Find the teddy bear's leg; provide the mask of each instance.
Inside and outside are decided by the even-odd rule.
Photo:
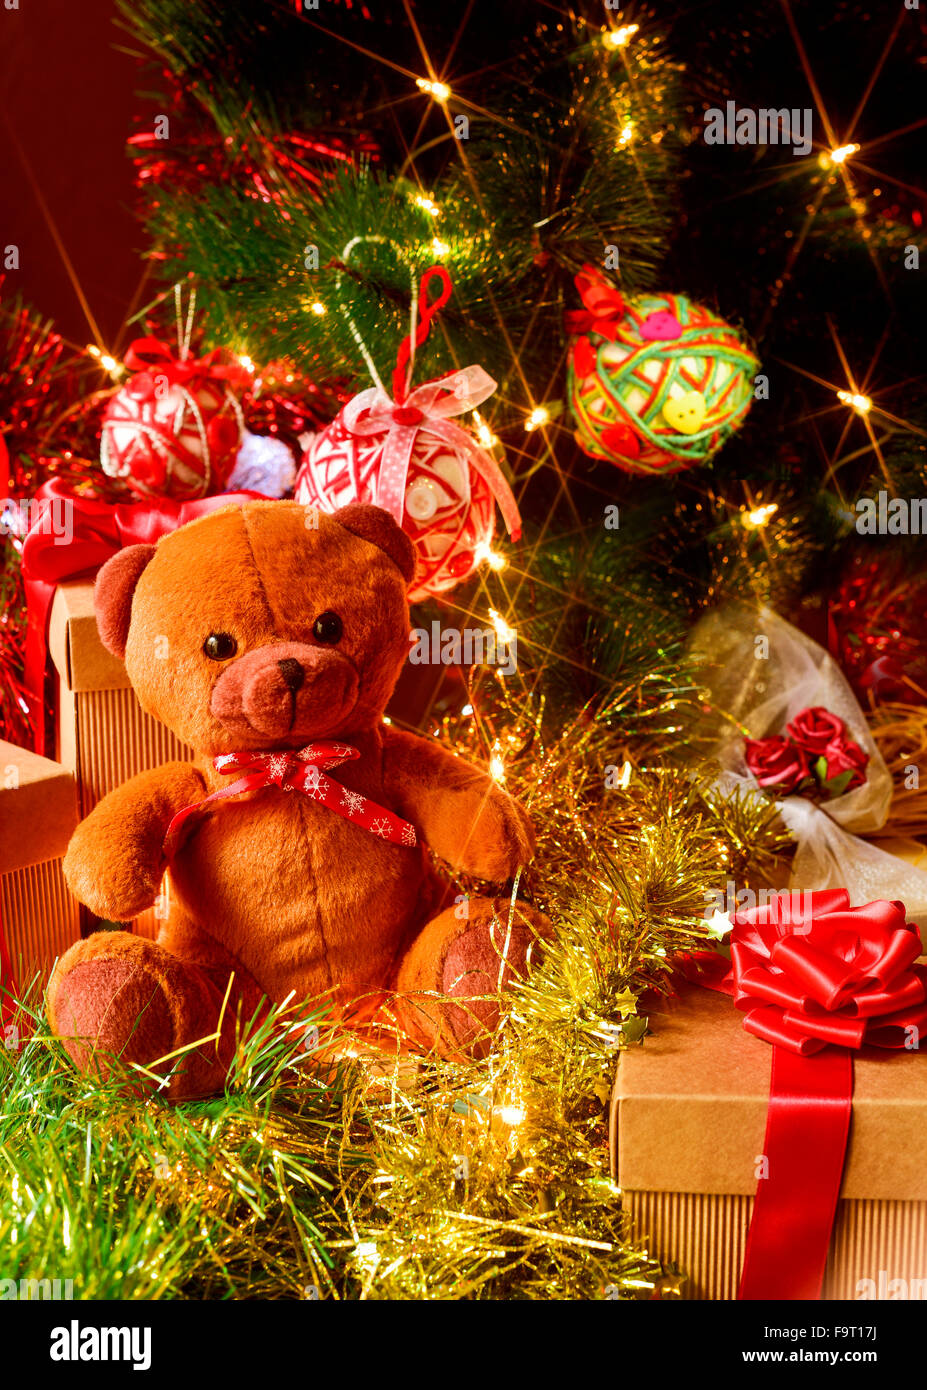
[[[401,959],[396,978],[400,1019],[410,1035],[444,1053],[464,1052],[484,1056],[491,1044],[491,1035],[500,1020],[500,1005],[497,996],[514,978],[524,978],[531,956],[538,951],[540,941],[551,934],[549,921],[526,903],[516,902],[513,909],[510,898],[475,898],[445,910],[428,922]],[[433,997],[435,993],[461,1001],[453,1004]],[[467,916],[458,915],[465,906]]]
[[[158,1093],[173,1101],[211,1094],[221,1089],[234,1049],[237,1003],[252,1004],[257,987],[236,968],[236,976],[224,1015],[222,1011],[230,970],[204,966],[180,959],[153,941],[124,932],[99,932],[73,945],[58,962],[48,988],[48,1012],[51,1025],[80,1070],[106,1075],[135,1063],[148,1067],[180,1049],[216,1033],[222,1016],[221,1034],[151,1069],[160,1077],[171,1077]],[[135,1071],[133,1088],[141,1093],[159,1086]]]

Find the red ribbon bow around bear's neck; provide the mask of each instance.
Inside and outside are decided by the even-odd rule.
[[[564,313],[565,330],[573,336],[593,332],[613,341],[618,337],[619,325],[626,312],[626,307],[621,293],[610,285],[596,267],[587,264],[575,278],[575,284],[586,307],[582,310],[571,310]]]
[[[748,1032],[774,1045],[764,1146],[765,1174],[758,1183],[739,1292],[740,1299],[809,1299],[819,1298],[842,1178],[852,1109],[854,1051],[867,1044],[918,1052],[920,1036],[927,1027],[927,970],[913,963],[922,952],[918,930],[906,923],[903,903],[878,901],[853,909],[846,890],[776,894],[767,906],[735,915],[731,943],[731,970],[722,980],[723,957],[701,955],[695,959],[707,971],[697,977],[704,985],[732,995]]]
[[[350,745],[329,741],[317,741],[301,749],[262,753],[236,752],[215,757],[212,764],[221,774],[245,773],[236,782],[179,811],[173,818],[166,833],[163,852],[168,859],[177,853],[190,829],[190,819],[208,803],[224,801],[241,794],[277,786],[285,791],[299,791],[377,836],[406,847],[414,847],[418,841],[412,825],[358,792],[348,789],[326,777],[323,770],[360,757],[359,751]]]

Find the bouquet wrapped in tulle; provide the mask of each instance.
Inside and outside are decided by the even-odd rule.
[[[848,682],[829,653],[766,607],[733,604],[704,616],[693,630],[689,645],[708,699],[709,751],[722,767],[719,783],[726,792],[740,787],[743,795],[774,794],[781,818],[797,842],[789,887],[801,889],[847,888],[853,903],[878,899],[903,900],[910,910],[927,909],[927,875],[859,838],[885,825],[893,792],[891,777]]]

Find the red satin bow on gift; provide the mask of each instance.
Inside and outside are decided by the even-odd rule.
[[[913,965],[922,952],[919,932],[906,923],[903,904],[879,900],[852,910],[845,889],[812,893],[779,894],[769,906],[736,915],[731,944],[731,990],[736,1006],[745,1013],[744,1028],[768,1042],[808,1057],[830,1044],[858,1050],[865,1043],[888,1047],[904,1046],[907,1028],[927,1029],[927,970]],[[808,920],[802,913],[810,907]]]
[[[571,310],[564,313],[565,330],[572,336],[592,332],[613,341],[618,337],[619,324],[627,311],[622,295],[607,282],[596,267],[587,264],[575,278],[575,283],[585,306],[585,310]]]
[[[44,697],[48,620],[55,587],[61,581],[96,572],[104,562],[126,546],[141,543],[152,544],[171,531],[220,507],[262,499],[259,493],[243,491],[182,502],[164,498],[129,504],[116,504],[71,494],[59,479],[43,484],[37,492],[37,508],[22,548],[22,568],[27,598],[28,620],[24,684],[32,703],[36,752],[45,752]]]
[[[179,811],[172,819],[164,840],[164,854],[169,860],[177,852],[191,828],[191,819],[210,803],[224,801],[247,792],[258,791],[276,786],[285,791],[298,790],[379,837],[406,847],[414,847],[418,841],[413,825],[358,792],[348,789],[326,777],[323,770],[360,757],[359,751],[352,746],[323,740],[311,744],[298,751],[285,750],[265,753],[239,752],[217,756],[213,760],[214,768],[225,775],[244,772],[236,782]]]
[[[843,1173],[852,1108],[853,1054],[865,1044],[916,1051],[927,1026],[927,970],[913,963],[922,952],[918,931],[906,922],[904,904],[882,900],[852,909],[845,889],[806,893],[778,893],[767,906],[735,915],[731,943],[731,971],[721,978],[723,957],[699,955],[700,983],[729,994],[744,1015],[744,1029],[773,1045],[770,1091],[763,1156],[767,1170],[758,1183],[739,1292],[740,1300],[813,1299],[820,1295]]]
[[[155,388],[155,378],[160,375],[167,377],[169,384],[186,383],[197,376],[225,380],[228,384],[243,387],[251,381],[250,372],[226,348],[213,349],[201,358],[178,356],[167,343],[154,337],[145,337],[134,340],[129,346],[124,358],[125,366],[137,375],[126,383],[126,388],[135,396],[151,395]]]

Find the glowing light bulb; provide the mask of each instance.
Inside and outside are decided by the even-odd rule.
[[[768,503],[756,507],[744,513],[742,517],[742,525],[749,530],[758,529],[765,526],[778,509],[778,503]]]
[[[495,609],[490,608],[489,613],[496,635],[502,643],[509,643],[515,638],[516,633],[501,616]]]
[[[481,541],[477,544],[474,553],[476,564],[487,563],[494,571],[499,572],[505,567],[506,561],[504,557],[493,551],[487,542]]]
[[[498,438],[482,418],[479,412],[475,410],[473,414],[477,432],[477,437],[480,444],[483,448],[488,449],[492,448],[499,443]]]
[[[125,367],[115,358],[102,350],[94,344],[89,344],[86,351],[99,362],[100,366],[115,378],[123,373]]]
[[[837,147],[820,155],[819,162],[823,168],[831,164],[841,165],[852,155],[860,150],[859,144],[851,143]]]
[[[432,251],[435,256],[440,259],[447,255],[450,250],[449,245],[434,237],[432,244]]]
[[[617,147],[623,147],[630,143],[633,138],[634,130],[633,123],[628,121],[622,129],[619,135],[617,143]]]
[[[506,1125],[513,1127],[523,1122],[526,1117],[526,1113],[524,1109],[515,1105],[506,1104],[498,1107],[494,1107],[494,1114]]]
[[[495,741],[491,754],[489,768],[490,774],[497,783],[504,783],[506,779],[504,764],[501,754],[499,740]]]
[[[433,199],[423,194],[417,194],[414,199],[415,204],[434,217],[440,216],[440,209]]]
[[[533,409],[526,420],[524,428],[527,432],[531,432],[538,428],[547,424],[551,418],[548,411],[545,406],[540,406]]]
[[[428,79],[418,78],[415,83],[419,89],[433,97],[433,99],[442,104],[446,103],[450,99],[452,92],[448,85],[440,81],[432,81]]]
[[[246,354],[241,354],[238,358],[239,363],[250,373],[253,373],[255,369],[255,365],[251,357]]]
[[[325,305],[319,301],[315,301],[310,305],[310,309],[313,314],[317,316],[322,316],[326,314],[327,310]]]
[[[863,415],[867,414],[872,408],[872,401],[868,396],[861,394],[838,390],[836,394],[839,400],[843,403],[848,405],[857,413]]]
[[[606,42],[609,46],[617,48],[627,46],[634,34],[638,32],[640,27],[638,24],[629,24],[610,31],[606,36]]]

